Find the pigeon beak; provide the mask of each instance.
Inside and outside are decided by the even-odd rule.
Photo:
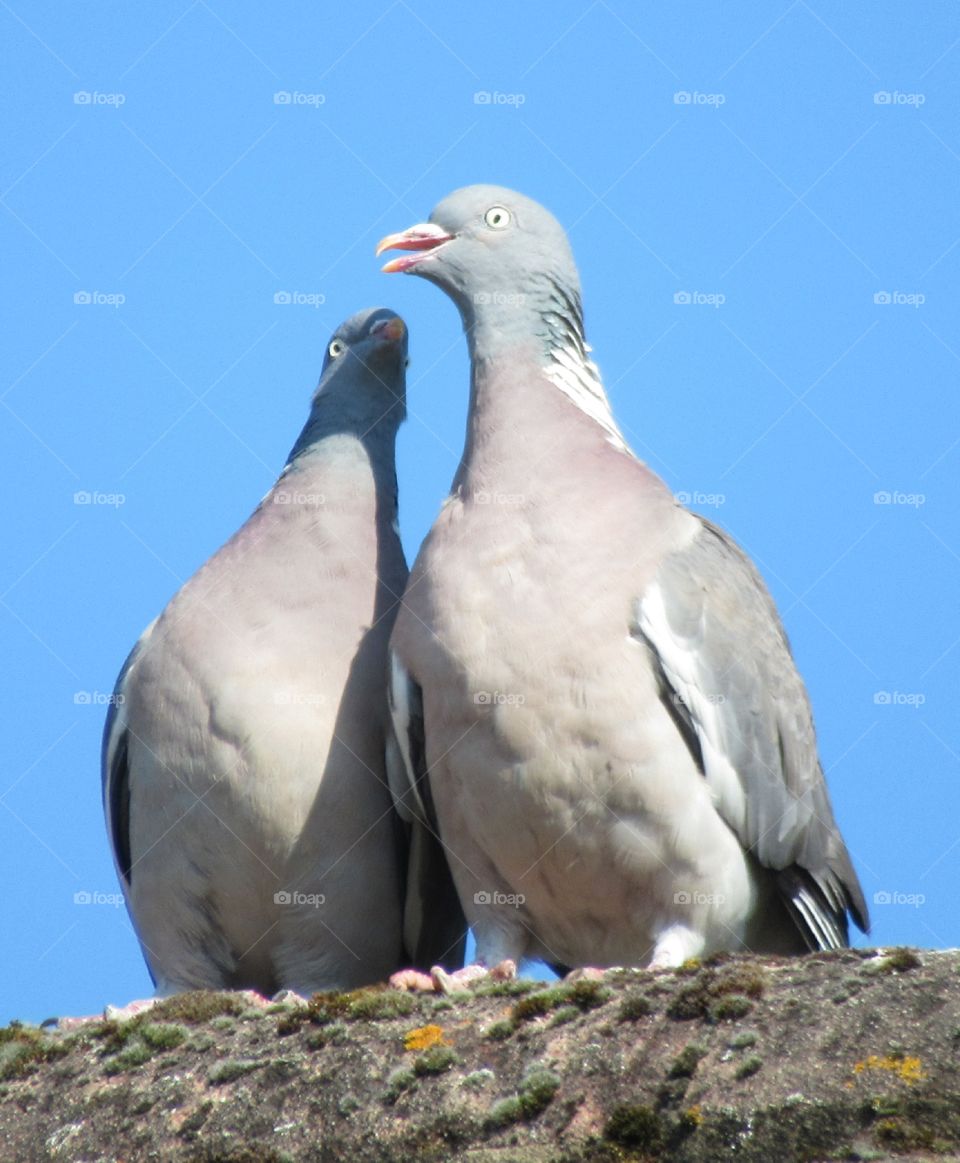
[[[428,253],[398,257],[388,262],[381,268],[384,273],[404,272],[409,270],[424,259],[433,251],[454,237],[440,227],[430,223],[424,223],[413,226],[405,231],[389,235],[381,240],[376,249],[377,256],[390,249],[396,249]]]
[[[381,321],[375,324],[371,330],[371,334],[385,339],[391,342],[396,342],[400,341],[404,338],[406,331],[405,325],[402,319],[398,317],[395,317],[390,319]]]

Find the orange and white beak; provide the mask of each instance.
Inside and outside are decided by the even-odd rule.
[[[377,256],[388,250],[394,249],[421,252],[407,256],[400,256],[388,262],[381,268],[384,273],[406,272],[428,257],[430,253],[455,237],[432,223],[423,223],[412,226],[405,231],[389,235],[381,240],[376,249]]]
[[[406,333],[406,328],[402,319],[398,317],[379,321],[372,328],[370,334],[394,342],[402,341]]]

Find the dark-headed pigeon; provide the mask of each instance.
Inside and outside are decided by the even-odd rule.
[[[406,327],[393,311],[363,310],[340,326],[330,341],[310,414],[279,479],[241,529],[184,585],[136,644],[121,673],[103,739],[104,801],[110,839],[129,909],[159,994],[202,988],[250,988],[265,994],[350,988],[376,982],[418,955],[401,944],[408,828],[396,818],[385,776],[387,643],[408,571],[397,530],[396,432],[405,414]],[[430,944],[419,931],[422,958],[444,960],[449,942]],[[427,891],[443,883],[438,873]]]

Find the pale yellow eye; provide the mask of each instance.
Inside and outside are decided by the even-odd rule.
[[[508,209],[502,206],[499,205],[489,208],[484,217],[484,221],[490,228],[499,230],[507,227],[511,221],[511,215]]]
[[[328,353],[331,358],[338,358],[343,352],[346,346],[340,339],[333,339],[329,345],[328,349]]]

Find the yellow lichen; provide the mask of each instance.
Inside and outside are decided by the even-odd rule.
[[[685,1111],[686,1120],[691,1124],[697,1126],[701,1125],[704,1120],[700,1104],[695,1104]]]
[[[404,1048],[408,1051],[423,1051],[439,1045],[449,1045],[453,1044],[444,1036],[442,1026],[431,1024],[410,1030],[404,1037]]]
[[[865,1060],[859,1061],[853,1067],[854,1074],[859,1075],[868,1070],[884,1070],[897,1074],[900,1079],[911,1085],[927,1077],[926,1073],[922,1068],[921,1059],[916,1056],[888,1055],[869,1055]]]

